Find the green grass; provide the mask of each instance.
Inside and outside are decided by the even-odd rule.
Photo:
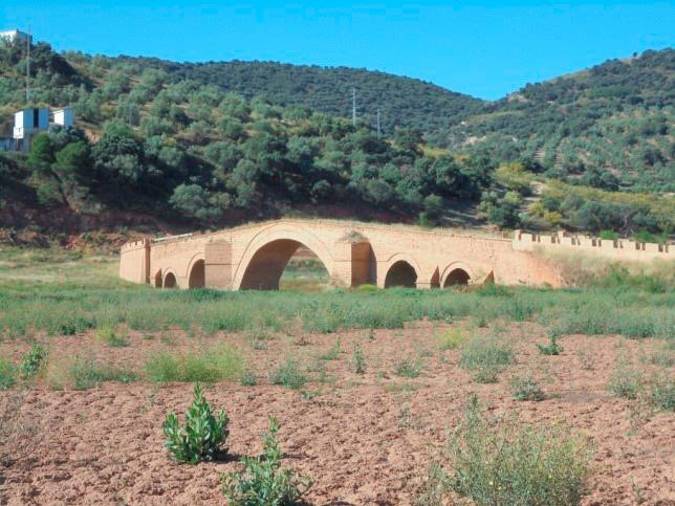
[[[150,332],[179,328],[187,332],[197,329],[206,334],[224,331],[276,332],[298,323],[307,331],[328,333],[344,329],[402,328],[406,322],[427,319],[431,321],[453,321],[468,318],[488,324],[496,320],[513,321],[535,321],[556,329],[557,334],[619,334],[633,338],[653,337],[662,338],[675,334],[675,290],[671,284],[657,290],[649,283],[621,277],[597,287],[559,290],[546,289],[490,287],[470,291],[397,289],[383,290],[334,290],[318,293],[296,292],[230,292],[211,290],[167,291],[126,283],[116,278],[117,259],[113,257],[79,257],[48,250],[37,261],[32,250],[12,249],[0,255],[0,334],[9,337],[32,336],[36,331],[52,335],[72,335],[93,329],[125,327],[132,331]]]
[[[210,383],[238,378],[243,373],[245,364],[241,355],[235,348],[226,343],[205,351],[197,353],[178,354],[164,351],[153,354],[148,358],[145,364],[145,374],[150,381],[159,382],[197,382]]]
[[[0,357],[0,390],[6,390],[12,387],[16,382],[16,378],[17,374],[16,367],[10,360]]]
[[[398,376],[410,378],[417,378],[421,373],[423,369],[423,365],[422,361],[418,358],[408,358],[403,360],[396,364],[395,372]]]
[[[301,370],[298,363],[293,358],[288,358],[275,369],[270,376],[271,382],[276,385],[281,385],[287,388],[298,390],[302,388],[307,383],[307,378]]]

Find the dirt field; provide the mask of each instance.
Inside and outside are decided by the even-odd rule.
[[[255,349],[247,335],[187,336],[180,331],[149,335],[130,333],[128,347],[112,348],[85,335],[43,339],[50,347],[50,360],[84,353],[141,371],[147,354],[162,348],[178,352],[226,341],[236,343],[246,357],[246,367],[258,374],[257,386],[243,386],[234,381],[207,386],[205,395],[214,407],[224,407],[230,418],[229,459],[192,466],[173,463],[163,447],[162,423],[168,410],[183,412],[192,400],[192,384],[155,384],[143,380],[129,384],[107,383],[86,391],[54,391],[41,379],[33,387],[0,392],[3,433],[0,503],[14,505],[79,504],[225,504],[219,485],[219,474],[237,469],[240,455],[257,455],[261,448],[260,437],[270,415],[278,417],[285,464],[315,479],[307,499],[310,504],[394,505],[415,503],[431,462],[438,457],[471,392],[475,392],[491,414],[518,413],[522,420],[545,424],[564,421],[593,440],[594,454],[588,494],[581,503],[589,505],[622,504],[675,504],[675,416],[670,412],[657,412],[639,402],[612,397],[606,387],[619,355],[629,358],[648,374],[656,367],[645,360],[662,342],[651,340],[634,341],[618,337],[567,336],[560,341],[565,350],[558,356],[541,356],[534,344],[546,342],[544,329],[534,324],[495,323],[491,328],[465,328],[466,333],[499,333],[511,341],[517,361],[500,375],[498,384],[478,384],[458,365],[459,351],[440,349],[434,337],[446,328],[421,321],[402,330],[351,331],[325,335],[280,334],[264,341],[265,349]],[[269,372],[288,355],[297,358],[311,379],[301,392],[270,384]],[[509,378],[530,370],[548,396],[541,402],[513,400]],[[416,378],[397,376],[396,367],[401,360],[414,357],[422,364],[422,373]],[[3,356],[17,357],[28,348],[24,341],[4,341],[0,346]],[[365,352],[366,374],[353,373],[352,353],[357,342]],[[321,360],[335,345],[338,337],[342,351],[335,360]]]

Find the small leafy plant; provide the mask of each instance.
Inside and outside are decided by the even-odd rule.
[[[0,390],[6,390],[11,388],[15,384],[16,380],[16,368],[14,364],[10,361],[4,358],[0,357]]]
[[[509,347],[496,338],[492,337],[477,337],[469,341],[463,346],[460,359],[460,366],[472,372],[474,380],[479,383],[493,383],[497,381],[499,373],[501,373],[505,367],[513,362],[513,353]]]
[[[634,368],[627,363],[625,359],[620,359],[611,376],[608,385],[608,389],[613,395],[631,400],[637,399],[644,386],[644,380],[642,372]]]
[[[195,464],[201,461],[208,461],[213,460],[217,453],[222,451],[222,446],[229,435],[228,425],[230,420],[223,409],[214,416],[211,407],[204,397],[201,388],[198,383],[194,389],[194,400],[186,414],[185,425],[181,427],[177,416],[173,411],[167,415],[162,428],[166,437],[165,445],[176,461]]]
[[[41,344],[34,344],[28,352],[23,355],[19,368],[19,373],[22,379],[26,380],[36,375],[43,368],[47,355],[47,351]]]
[[[241,461],[244,466],[243,472],[228,473],[222,476],[223,492],[229,504],[233,506],[289,506],[298,504],[302,496],[308,491],[312,484],[312,480],[304,476],[298,476],[290,469],[285,469],[281,467],[282,452],[277,437],[279,425],[276,419],[270,417],[268,431],[263,437],[263,455],[256,457],[243,457]]]

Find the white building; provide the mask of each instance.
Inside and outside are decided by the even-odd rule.
[[[49,108],[27,108],[15,113],[15,119],[13,133],[13,137],[16,139],[26,139],[41,130],[46,130],[49,125]]]
[[[8,43],[13,43],[17,41],[24,43],[31,41],[32,37],[28,34],[17,29],[10,30],[0,31],[0,40],[4,41]]]

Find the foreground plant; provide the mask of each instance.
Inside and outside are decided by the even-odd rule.
[[[530,374],[525,374],[527,375],[514,377],[511,382],[511,385],[514,399],[521,401],[540,401],[544,399],[545,395],[539,384]]]
[[[181,428],[177,415],[173,412],[167,415],[163,425],[163,430],[167,439],[165,445],[174,458],[179,462],[185,462],[193,464],[203,461],[211,461],[218,452],[223,451],[221,447],[229,435],[228,425],[230,420],[222,409],[214,416],[211,407],[204,397],[201,388],[197,383],[194,389],[194,400],[186,414],[185,425]]]
[[[482,413],[477,399],[474,395],[467,406],[464,419],[451,437],[448,447],[449,468],[453,470],[451,474],[435,470],[428,488],[438,497],[439,490],[451,490],[472,500],[477,504],[487,506],[510,505],[565,506],[578,504],[584,491],[584,485],[589,472],[590,449],[586,441],[563,427],[537,427],[520,424],[515,418],[491,422]]]
[[[545,345],[537,344],[540,353],[546,355],[559,355],[564,349],[557,344],[557,335],[552,333],[549,337],[549,343]]]
[[[505,367],[513,362],[513,353],[509,347],[498,339],[494,337],[476,337],[469,341],[462,349],[460,360],[460,366],[472,372],[474,380],[479,383],[493,383],[497,381],[499,373],[501,373]]]
[[[312,480],[304,476],[298,476],[290,469],[283,469],[281,465],[282,451],[276,436],[280,426],[275,418],[270,417],[268,431],[263,437],[263,452],[261,456],[255,457],[243,457],[241,461],[244,466],[243,472],[232,472],[222,476],[223,488],[223,493],[231,506],[287,506],[298,504],[302,496],[308,491],[312,484]]]

